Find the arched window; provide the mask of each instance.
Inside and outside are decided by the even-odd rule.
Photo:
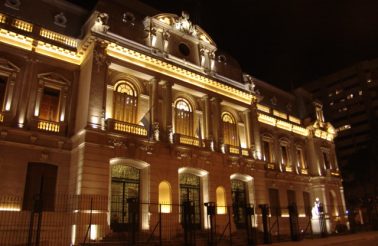
[[[233,116],[228,112],[224,112],[225,113],[222,113],[223,132],[224,142],[226,144],[235,146],[239,146],[239,143],[237,133],[237,127],[236,122]]]
[[[224,188],[220,186],[221,187],[217,187],[216,192],[216,198],[217,214],[226,214],[226,197],[225,190]]]
[[[159,196],[158,201],[159,199],[159,205],[161,205],[161,212],[164,213],[170,213],[171,211],[172,204],[171,197],[171,189],[170,184],[166,181],[162,181],[159,185]]]
[[[116,85],[114,89],[114,113],[113,118],[118,121],[127,122],[135,124],[136,122],[138,102],[138,97],[137,92],[134,86],[130,83],[126,81],[119,81]]]
[[[174,109],[175,133],[177,133],[188,136],[192,136],[193,134],[193,115],[192,108],[188,101],[183,98],[180,98],[176,100]]]

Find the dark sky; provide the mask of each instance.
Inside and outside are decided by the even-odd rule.
[[[289,89],[293,86],[297,86],[304,82],[313,80],[344,67],[366,59],[378,58],[378,0],[232,0],[228,1],[222,0],[141,0],[153,6],[162,12],[170,12],[181,15],[181,10],[185,10],[190,13],[192,21],[200,26],[213,38],[219,49],[227,52],[236,58],[240,63],[244,71],[258,78],[285,89]]]

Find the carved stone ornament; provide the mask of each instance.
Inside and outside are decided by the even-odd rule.
[[[277,105],[277,98],[275,96],[270,99],[272,105]]]
[[[189,19],[189,14],[184,11],[182,11],[182,15],[175,24],[176,29],[177,29],[191,35],[196,37],[197,35],[197,31],[195,27]]]
[[[133,13],[129,12],[125,12],[124,14],[123,12],[122,18],[122,22],[125,23],[129,24],[133,26],[135,25],[135,19],[136,19]]]
[[[106,33],[110,27],[109,26],[108,24],[109,16],[107,13],[99,13],[96,19],[95,23],[91,29],[92,31]]]
[[[54,16],[54,24],[61,27],[65,28],[67,23],[67,19],[63,12],[60,13]]]
[[[97,72],[100,72],[100,68],[104,65],[107,65],[107,57],[105,49],[106,48],[106,44],[100,43],[99,44],[95,46],[94,53],[94,58],[97,68]]]
[[[21,1],[19,0],[6,0],[4,4],[5,6],[15,10],[19,10],[20,4],[21,6]]]

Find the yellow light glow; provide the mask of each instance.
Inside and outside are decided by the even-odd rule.
[[[72,225],[71,232],[71,244],[74,245],[75,245],[76,237],[76,225],[74,225],[76,224]]]
[[[170,213],[171,211],[171,189],[170,184],[166,181],[164,181],[159,184],[159,202],[160,208],[162,213]]]
[[[21,211],[20,207],[16,206],[0,206],[0,211],[17,211],[15,212]]]
[[[289,121],[290,121],[299,125],[301,124],[301,123],[300,119],[297,118],[293,116],[289,115]]]
[[[270,108],[266,106],[259,104],[257,104],[257,109],[261,111],[266,113],[270,113]]]
[[[2,14],[0,14],[0,23],[5,23],[6,19],[6,16]]]
[[[247,149],[242,149],[242,155],[245,156],[249,156],[249,153]]]
[[[91,225],[90,230],[90,239],[92,240],[96,240],[98,236],[98,225]]]
[[[0,122],[3,122],[4,118],[4,116],[1,112],[0,114]]]
[[[24,49],[28,50],[32,50],[32,47],[33,39],[7,30],[3,29],[0,28],[0,42],[2,42],[6,44],[18,47]]]
[[[78,65],[81,64],[83,56],[73,51],[72,51],[65,49],[40,41],[39,40],[37,46],[35,49],[36,52],[47,56],[61,60]]]
[[[222,187],[217,187],[216,192],[216,198],[217,214],[226,214],[226,198],[225,189]]]
[[[48,30],[46,29],[41,28],[40,32],[40,36],[44,37],[51,40],[76,48],[78,43],[76,39],[71,38],[64,35],[59,34]]]
[[[180,67],[168,63],[133,50],[128,49],[120,46],[114,43],[110,43],[107,48],[107,54],[115,58],[126,61],[151,70],[180,80],[217,93],[244,103],[250,104],[254,96],[249,93],[232,87],[208,78]]]
[[[273,110],[273,115],[283,119],[287,119],[287,114],[276,110]]]
[[[33,28],[33,25],[32,24],[21,20],[15,19],[14,20],[12,24],[12,26],[13,26],[21,30],[28,32],[32,32]]]

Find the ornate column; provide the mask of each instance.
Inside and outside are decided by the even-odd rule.
[[[251,126],[250,133],[250,137],[251,145],[249,146],[253,147],[254,151],[254,157],[257,159],[262,159],[262,150],[260,132],[258,120],[257,105],[257,100],[256,98],[252,98],[250,109],[250,128]]]
[[[216,148],[219,148],[223,142],[223,135],[221,119],[221,104],[220,106],[221,101],[222,100],[217,97],[213,97],[211,98],[212,110],[212,124],[211,129],[212,127],[212,136],[215,143]]]
[[[173,131],[172,118],[172,89],[173,83],[170,81],[161,81],[163,92],[163,106],[164,104],[163,113],[163,118],[162,120],[163,128],[166,134],[164,135],[167,136],[169,141],[171,142],[173,141],[173,137],[172,135]]]
[[[309,174],[313,176],[321,176],[323,172],[322,173],[323,168],[320,167],[319,157],[320,159],[321,157],[317,155],[315,140],[313,134],[313,130],[309,129],[309,135],[307,136],[306,143],[306,147],[308,160],[308,164]]]
[[[106,78],[109,64],[107,60],[106,48],[107,44],[102,42],[96,42],[93,53],[93,61],[92,70],[88,72],[92,73],[86,75],[91,77],[90,84],[90,96],[88,112],[88,121],[89,125],[93,128],[104,128],[105,114],[106,92]]]
[[[205,139],[209,139],[209,136],[212,135],[210,124],[210,113],[211,115],[210,108],[210,104],[208,95],[205,95],[202,99],[204,107],[204,113],[203,117],[204,121],[203,123],[204,127],[204,135]]]
[[[150,89],[150,97],[149,104],[151,112],[151,117],[150,121],[151,121],[153,128],[154,138],[157,142],[159,139],[159,127],[158,108],[158,80],[154,78],[149,81]]]
[[[149,107],[151,111],[151,122],[153,123],[158,121],[157,115],[158,115],[158,93],[157,89],[158,85],[158,80],[154,78],[149,81],[150,90],[150,94]]]
[[[252,142],[253,137],[252,133],[251,133],[253,129],[252,130],[251,119],[251,111],[252,110],[248,109],[243,112],[245,117],[245,121],[246,137],[246,142],[247,148],[251,148],[252,146],[251,142]]]

